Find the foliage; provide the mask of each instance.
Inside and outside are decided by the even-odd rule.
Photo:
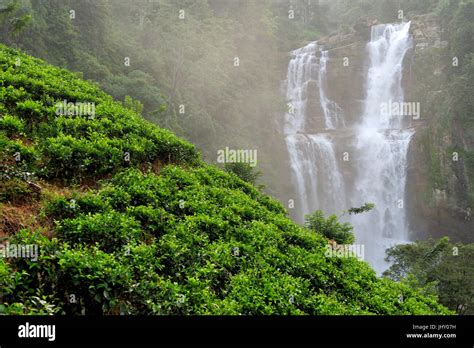
[[[124,99],[124,107],[130,109],[134,111],[138,114],[141,114],[143,110],[143,105],[139,100],[135,100],[129,96],[127,94]]]
[[[249,164],[240,162],[233,163],[225,163],[225,170],[236,175],[241,179],[255,186],[257,185],[257,181],[262,174],[261,172],[257,170]]]
[[[58,263],[61,269],[67,267],[60,279],[52,275],[42,277],[47,288],[58,282],[67,295],[73,294],[84,299],[84,303],[72,304],[68,303],[62,308],[68,313],[98,313],[199,314],[291,314],[424,313],[435,304],[428,296],[422,300],[417,293],[407,287],[379,284],[374,272],[366,265],[357,261],[344,259],[330,260],[324,256],[325,239],[296,225],[281,214],[281,207],[265,199],[255,188],[236,177],[207,166],[190,170],[172,166],[163,168],[159,177],[152,172],[144,173],[136,169],[129,169],[117,174],[92,197],[90,193],[58,200],[50,204],[46,214],[58,218],[58,247],[64,244],[65,251],[60,251]],[[399,292],[418,301],[403,307],[397,305]],[[90,214],[91,205],[83,202],[94,202],[92,206],[103,213]],[[103,267],[115,269],[115,275],[105,273]],[[128,229],[130,240],[118,239],[114,236],[125,236]],[[74,198],[74,210],[66,208]],[[389,306],[387,298],[394,299]],[[372,296],[362,295],[370,291]]]
[[[62,220],[57,229],[58,236],[72,245],[82,243],[94,245],[98,245],[102,250],[110,252],[114,250],[118,250],[124,245],[131,241],[139,239],[141,233],[140,226],[131,216],[127,216],[116,212],[106,212],[94,214],[88,213],[88,215],[76,217],[77,218]]]
[[[51,178],[60,178],[67,181],[81,181],[87,178],[110,174],[121,168],[144,163],[151,163],[158,158],[171,162],[186,162],[192,165],[198,162],[198,155],[192,145],[175,137],[171,132],[153,127],[134,112],[140,105],[127,101],[135,106],[131,109],[125,108],[98,89],[95,85],[79,80],[71,73],[51,67],[40,61],[2,46],[0,52],[0,61],[3,71],[0,75],[2,86],[0,91],[3,95],[8,114],[3,117],[0,123],[0,130],[7,136],[20,135],[27,129],[43,161],[35,161],[32,151],[22,145],[20,140],[11,141],[0,137],[0,141],[7,144],[1,148],[3,154],[19,151],[24,161],[34,165],[32,169],[42,177]],[[87,115],[58,113],[58,106],[63,100],[88,102],[95,104],[94,115]],[[18,59],[22,63],[15,65]]]
[[[45,186],[36,220],[41,227],[21,229],[7,237],[9,243],[37,246],[40,252],[38,261],[27,257],[0,259],[0,312],[11,314],[206,314],[451,314],[449,310],[438,304],[434,297],[405,284],[378,278],[368,265],[353,258],[332,258],[325,255],[328,240],[324,235],[350,241],[350,226],[339,223],[335,217],[325,219],[321,214],[311,217],[311,231],[292,222],[280,204],[237,176],[202,162],[193,146],[167,131],[153,126],[91,84],[66,71],[55,68],[15,50],[0,46],[0,60],[3,101],[8,114],[24,122],[23,136],[13,130],[7,135],[2,133],[2,165],[12,173],[25,173],[23,166],[30,166]],[[56,115],[55,104],[63,100],[96,102],[95,115]],[[11,161],[11,151],[20,151],[26,163],[18,164]],[[130,162],[122,157],[126,149],[130,156]],[[22,63],[15,66],[18,57]]]
[[[2,6],[0,9],[0,32],[4,33],[9,35],[16,36],[32,21],[32,15],[20,7],[20,1],[14,0],[9,1],[7,0],[6,4],[2,4]]]
[[[352,26],[362,20],[372,20],[376,19],[379,23],[387,23],[400,21],[400,10],[402,11],[404,19],[420,14],[428,13],[436,9],[441,0],[419,0],[415,1],[409,0],[401,0],[397,1],[389,0],[335,0],[333,4],[329,8],[329,13],[333,18],[332,20],[338,24],[340,28],[344,25]]]
[[[441,303],[460,314],[472,314],[474,310],[474,275],[472,261],[474,254],[474,244],[449,243],[449,238],[445,237],[438,240],[419,241],[412,244],[394,246],[387,250],[387,261],[393,262],[392,266],[384,272],[385,276],[398,281],[406,282],[421,289],[430,288],[438,296]]]
[[[306,215],[305,220],[307,228],[317,233],[319,233],[330,239],[335,240],[339,244],[351,244],[354,242],[355,238],[352,232],[353,228],[350,224],[346,222],[342,223],[339,222],[336,215],[332,215],[327,218],[324,217],[324,213],[320,210],[318,210],[312,214]]]
[[[17,204],[23,202],[33,201],[38,197],[37,193],[32,189],[28,183],[21,179],[17,178],[11,178],[8,180],[4,179],[0,181],[0,203],[8,202],[13,204]]]
[[[25,123],[20,119],[16,117],[9,115],[3,115],[1,119],[0,120],[0,131],[4,131],[7,136],[10,137],[15,134],[18,135],[22,135],[24,131],[25,127]]]
[[[66,0],[49,2],[45,1],[21,0],[22,7],[18,12],[31,14],[32,20],[15,38],[15,45],[35,56],[44,59],[49,63],[78,72],[86,79],[92,79],[117,100],[124,101],[124,106],[138,112],[142,108],[137,104],[131,105],[124,99],[128,96],[142,105],[144,118],[194,143],[208,161],[215,162],[215,150],[227,146],[242,148],[257,148],[263,153],[259,166],[265,174],[270,187],[276,188],[275,163],[281,163],[275,144],[283,146],[277,139],[272,140],[274,128],[268,126],[286,103],[280,93],[280,66],[287,63],[286,53],[327,31],[327,6],[317,1],[309,2],[297,0],[278,2],[267,0],[246,0],[224,1],[206,0],[192,1],[148,0],[82,1]],[[0,32],[1,41],[11,45],[11,36],[7,30]],[[185,20],[177,20],[175,15],[184,9]],[[290,8],[295,10],[295,17],[289,20],[288,13]],[[240,58],[240,65],[234,66],[234,58]],[[71,9],[75,10],[75,18],[71,20]],[[130,65],[125,65],[125,58],[130,59]]]
[[[459,69],[452,67],[449,71],[449,78],[451,82],[448,90],[457,92],[449,96],[448,107],[453,120],[452,125],[452,130],[453,144],[461,155],[463,160],[459,163],[450,162],[451,167],[458,179],[456,190],[460,204],[464,207],[471,209],[474,207],[474,163],[472,154],[474,151],[474,119],[474,103],[472,99],[474,91],[474,45],[471,38],[474,34],[474,25],[471,18],[474,14],[474,1],[468,0],[459,3],[447,27],[449,35],[449,44],[450,53],[459,58]]]
[[[352,214],[356,215],[362,213],[371,211],[375,206],[373,203],[365,203],[363,206],[359,207],[355,207],[348,209],[348,213],[351,215]]]

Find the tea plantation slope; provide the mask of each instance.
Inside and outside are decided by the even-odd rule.
[[[4,161],[10,158],[8,154],[19,152],[22,165],[28,169],[34,169],[39,176],[50,179],[60,179],[69,182],[78,182],[85,179],[110,174],[128,165],[136,166],[141,164],[158,160],[169,162],[193,164],[197,163],[199,158],[194,146],[176,137],[170,132],[156,127],[146,122],[131,110],[123,107],[91,83],[83,81],[70,72],[53,67],[37,59],[28,56],[15,50],[0,46],[0,111],[2,115],[1,127],[3,131],[0,141],[3,147],[11,151],[3,151]],[[61,109],[58,105],[67,104]]]
[[[326,239],[293,223],[280,204],[235,176],[203,163],[192,145],[142,120],[139,115],[115,102],[93,84],[81,80],[71,73],[51,66],[15,50],[0,45],[0,130],[1,182],[0,186],[1,238],[11,246],[26,245],[39,247],[39,256],[0,258],[0,312],[10,314],[381,314],[449,314],[435,299],[405,285],[378,278],[368,265],[353,258],[330,258],[325,256]],[[56,102],[95,102],[95,115],[62,115],[56,111]]]

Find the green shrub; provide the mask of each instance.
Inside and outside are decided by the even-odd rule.
[[[354,242],[355,238],[352,232],[353,227],[348,223],[340,223],[338,220],[336,215],[332,215],[327,218],[324,217],[324,214],[320,209],[312,214],[305,216],[306,225],[309,229],[317,233],[319,233],[330,239],[335,240],[339,244],[351,244]]]
[[[12,137],[14,135],[20,135],[24,134],[25,128],[25,122],[20,119],[14,116],[8,114],[3,116],[0,119],[0,130],[5,132],[8,137]]]
[[[125,299],[132,288],[131,277],[132,272],[126,264],[119,262],[113,254],[109,254],[100,250],[96,247],[79,247],[72,249],[66,247],[61,250],[58,256],[58,272],[57,277],[58,289],[58,293],[62,295],[62,299],[66,313],[73,314],[119,314],[121,309],[125,304]]]
[[[241,179],[253,185],[256,185],[259,178],[262,174],[260,171],[258,171],[247,163],[242,163],[238,162],[234,163],[225,163],[225,170],[230,173],[237,175]]]
[[[103,212],[109,209],[108,204],[102,200],[102,198],[93,193],[89,193],[81,196],[75,196],[68,198],[61,196],[51,199],[45,203],[45,214],[54,220],[70,218],[74,217],[81,213],[85,214]]]
[[[168,213],[162,208],[155,208],[151,206],[147,206],[139,205],[141,206],[131,207],[127,210],[127,214],[132,217],[139,221],[143,230],[157,237],[164,235],[166,227],[172,223],[172,215]]]
[[[31,146],[25,146],[21,140],[11,140],[7,138],[0,132],[0,159],[6,163],[10,163],[14,162],[17,165],[27,165],[33,167],[36,163],[37,158],[38,154],[35,148]]]
[[[39,198],[39,193],[31,188],[29,184],[23,180],[18,178],[12,178],[8,180],[2,178],[0,181],[0,202],[9,202],[15,204],[25,202],[30,202]]]
[[[100,246],[101,250],[109,252],[120,249],[124,245],[133,240],[140,239],[142,232],[139,223],[131,217],[117,212],[106,212],[86,215],[81,215],[75,218],[65,219],[60,222],[57,231],[59,236],[66,241],[74,244],[83,243],[92,245],[96,244]]]

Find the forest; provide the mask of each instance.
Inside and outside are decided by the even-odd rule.
[[[426,315],[474,315],[474,82],[474,0],[136,0],[1,0],[0,9],[0,314],[17,315],[274,315]],[[377,111],[388,102],[419,107],[414,117],[381,117]]]

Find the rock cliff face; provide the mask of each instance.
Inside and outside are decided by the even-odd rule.
[[[465,135],[447,110],[446,104],[451,92],[448,87],[447,76],[452,59],[447,51],[448,44],[437,17],[433,14],[412,17],[410,30],[413,38],[413,47],[405,57],[403,83],[406,101],[420,104],[420,118],[411,120],[411,125],[416,131],[410,145],[408,162],[406,206],[412,239],[423,239],[431,236],[436,237],[447,235],[454,241],[461,240],[467,242],[474,242],[474,218],[471,218],[472,207],[467,193],[472,187],[464,165],[465,159],[453,149],[462,148],[473,148],[473,140]],[[327,63],[327,97],[337,103],[343,110],[346,124],[351,125],[362,110],[367,62],[366,45],[370,36],[370,28],[377,20],[360,23],[348,32],[334,34],[320,39],[317,43],[329,51],[329,59]],[[322,113],[317,97],[312,98],[313,102],[307,106],[312,109],[315,116],[312,124],[307,125],[317,131],[320,127]],[[353,168],[349,160],[341,169],[349,182]],[[344,140],[340,139],[337,151],[341,157],[344,150]],[[344,137],[344,132],[339,131],[335,136]]]
[[[328,75],[328,98],[333,100],[343,109],[346,123],[351,124],[360,113],[364,97],[364,89],[362,88],[364,84],[365,68],[364,68],[366,53],[365,55],[366,38],[356,32],[340,35],[334,35],[320,40],[320,42],[329,52],[329,60],[327,69]],[[370,31],[370,27],[366,27],[368,34]]]
[[[471,216],[472,208],[468,193],[472,188],[473,183],[466,170],[466,159],[458,149],[473,150],[472,139],[468,138],[449,109],[449,100],[455,91],[450,90],[448,80],[453,59],[448,50],[448,42],[441,27],[439,18],[431,14],[421,16],[417,16],[412,19],[412,32],[415,43],[410,70],[406,85],[406,93],[421,104],[421,116],[417,126],[417,132],[411,144],[409,171],[407,206],[411,214],[410,219],[412,230],[417,232],[414,237],[423,238],[428,236],[439,237],[448,234],[453,240],[474,241],[474,220]]]

